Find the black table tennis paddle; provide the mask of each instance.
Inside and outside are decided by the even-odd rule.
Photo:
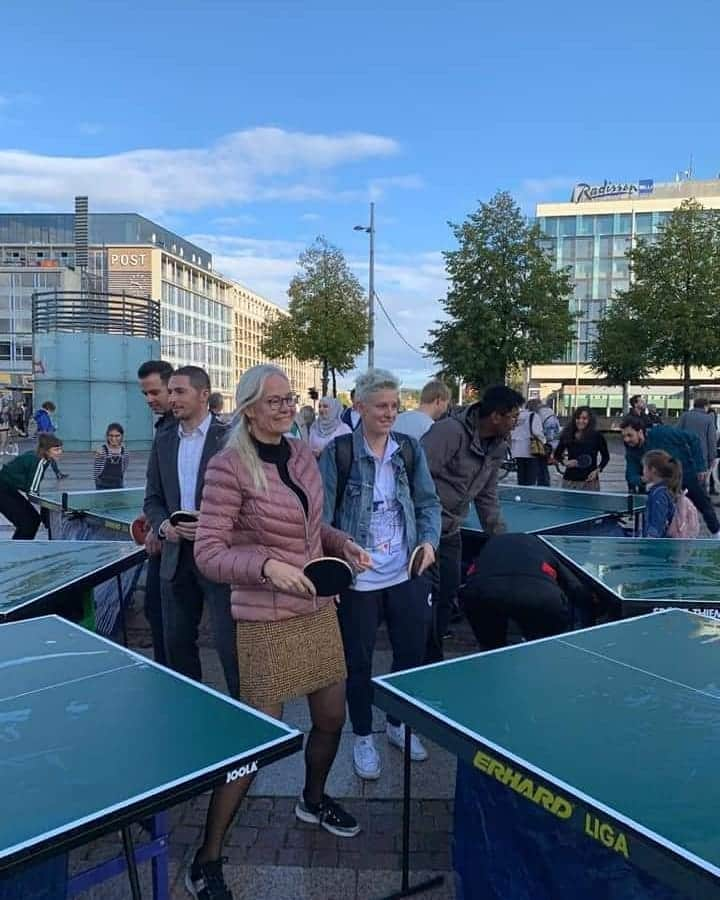
[[[321,557],[307,563],[304,567],[304,573],[314,586],[318,596],[333,596],[348,588],[352,584],[354,577],[354,572],[349,563],[342,559],[334,557]]]

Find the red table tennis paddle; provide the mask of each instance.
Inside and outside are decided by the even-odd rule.
[[[138,545],[144,545],[147,536],[151,529],[150,523],[143,514],[131,523],[130,531],[133,539]]]

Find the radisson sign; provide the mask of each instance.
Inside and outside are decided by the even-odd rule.
[[[613,183],[606,180],[601,185],[592,185],[585,183],[577,183],[572,191],[571,202],[576,203],[608,199],[631,198],[637,195],[646,195],[653,192],[654,183],[653,179],[644,179],[634,183]]]

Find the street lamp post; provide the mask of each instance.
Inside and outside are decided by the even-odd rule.
[[[369,236],[369,270],[368,293],[368,368],[374,368],[374,351],[375,347],[374,332],[374,274],[375,258],[374,242],[375,236],[374,213],[374,202],[370,202],[370,217],[369,226],[356,225],[353,230],[366,232]]]

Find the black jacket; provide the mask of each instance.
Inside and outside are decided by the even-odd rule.
[[[156,535],[161,525],[174,512],[180,509],[180,488],[177,467],[179,440],[177,427],[162,427],[157,430],[148,462],[143,510]],[[228,428],[214,419],[207,432],[199,467],[196,487],[195,508],[200,509],[205,473],[209,459],[223,448]],[[161,578],[172,579],[178,564],[181,543],[163,541],[161,561]]]

